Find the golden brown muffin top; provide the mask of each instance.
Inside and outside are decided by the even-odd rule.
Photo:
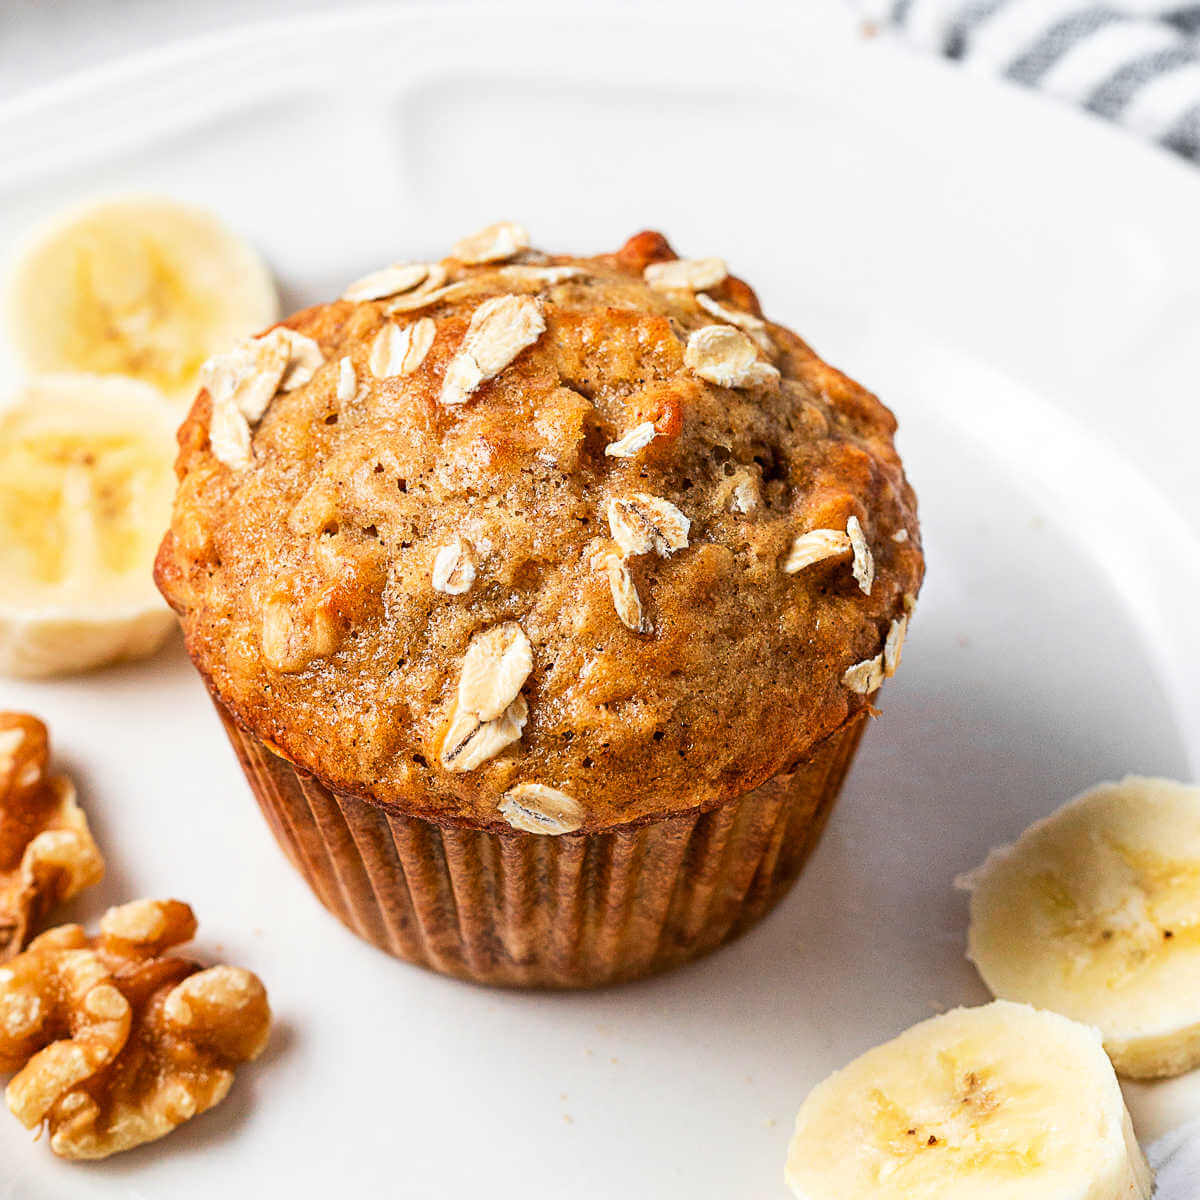
[[[923,568],[915,500],[893,447],[894,417],[876,398],[821,360],[791,331],[763,319],[754,292],[716,259],[678,260],[660,234],[637,234],[618,253],[583,259],[532,252],[520,227],[503,225],[460,243],[447,261],[382,271],[215,362],[179,434],[178,498],[155,568],[160,588],[181,617],[189,652],[215,694],[244,726],[332,787],[435,819],[558,832],[595,829],[720,804],[802,759],[815,743],[857,715],[894,665]]]

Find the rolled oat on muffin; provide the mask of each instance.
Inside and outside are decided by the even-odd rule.
[[[874,397],[823,362],[793,333],[764,319],[753,291],[714,257],[679,261],[659,234],[638,234],[616,254],[579,259],[530,251],[520,226],[499,225],[460,243],[455,256],[405,275],[400,296],[372,281],[284,323],[312,377],[239,381],[246,392],[272,394],[232,456],[210,434],[216,400],[202,390],[180,432],[179,492],[155,571],[279,840],[327,905],[362,935],[402,957],[484,982],[570,986],[627,978],[671,965],[717,945],[766,910],[790,883],[828,812],[879,683],[899,659],[896,633],[924,573],[914,498],[892,444],[895,419]],[[259,361],[252,346],[234,352],[236,363]]]

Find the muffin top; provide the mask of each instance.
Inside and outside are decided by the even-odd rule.
[[[175,514],[155,564],[158,585],[180,616],[190,654],[218,699],[242,725],[332,788],[440,821],[553,832],[590,831],[720,804],[802,761],[817,742],[859,716],[894,667],[923,569],[914,497],[893,446],[894,417],[876,398],[816,356],[793,332],[763,319],[755,294],[717,259],[678,259],[660,234],[640,233],[616,253],[581,259],[533,252],[521,227],[501,223],[459,243],[441,264],[398,264],[352,284],[340,301],[306,310],[206,365],[202,387],[181,429]]]

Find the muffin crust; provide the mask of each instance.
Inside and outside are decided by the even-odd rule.
[[[159,587],[180,616],[189,652],[214,694],[242,725],[332,788],[438,821],[509,829],[502,812],[534,785],[571,798],[571,829],[589,832],[717,805],[803,760],[820,740],[860,716],[883,672],[884,643],[901,633],[924,570],[914,498],[892,444],[895,419],[877,399],[817,357],[795,334],[762,318],[753,290],[704,259],[679,262],[659,234],[640,233],[613,256],[551,257],[510,244],[504,262],[444,261],[441,289],[326,304],[294,315],[283,326],[316,342],[323,359],[307,381],[275,395],[254,430],[248,465],[231,466],[213,452],[213,397],[202,389],[180,431],[176,511],[155,565]],[[485,637],[506,654],[511,678],[476,709],[463,705],[464,661]],[[447,750],[447,731],[507,718],[517,733],[468,770]],[[794,570],[793,543],[816,530],[847,538]],[[754,349],[743,361],[711,356],[728,338],[691,335],[712,325],[737,331]],[[528,673],[515,632],[529,642]]]

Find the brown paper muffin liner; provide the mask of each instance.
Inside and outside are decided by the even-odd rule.
[[[443,825],[330,790],[241,728],[218,702],[217,707],[253,791],[280,845],[325,907],[359,936],[394,956],[452,976],[489,985],[568,988],[616,983],[659,972],[706,953],[743,931],[770,910],[794,881],[826,822],[863,730],[863,719],[854,720],[820,743],[806,763],[715,809],[591,834],[552,836]]]

